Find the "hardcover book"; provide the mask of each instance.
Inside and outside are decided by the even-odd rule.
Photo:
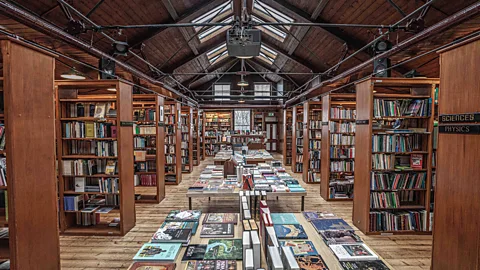
[[[343,219],[315,219],[310,221],[319,234],[321,231],[336,231],[341,230],[354,231],[352,227],[347,224]]]
[[[199,210],[172,210],[167,216],[165,220],[168,221],[198,221],[201,215],[201,211]]]
[[[162,243],[166,242],[175,243],[188,243],[191,237],[192,230],[190,229],[173,229],[159,228],[156,233],[152,236],[151,242],[154,243]]]
[[[147,243],[142,246],[133,259],[135,261],[175,261],[176,258],[181,248],[182,244],[178,243],[162,243],[158,244],[152,243]]]
[[[271,216],[273,224],[277,225],[292,224],[300,224],[293,213],[272,213]]]
[[[186,267],[183,269],[188,270],[235,270],[237,269],[237,265],[236,261],[228,260],[209,260],[205,261],[188,261]]]
[[[181,222],[167,221],[163,223],[162,224],[160,228],[173,229],[190,229],[192,230],[192,234],[193,236],[196,232],[198,227],[198,222]]]
[[[374,261],[357,261],[345,262],[341,262],[341,265],[344,270],[389,270],[389,268],[380,260],[376,260]]]
[[[329,269],[326,265],[323,259],[320,255],[316,255],[318,256],[300,256],[296,257],[297,262],[301,270],[327,270]]]
[[[302,212],[302,213],[307,221],[310,221],[314,219],[319,219],[336,218],[336,216],[332,213],[326,212],[308,211],[304,211],[306,212]]]
[[[205,260],[218,260],[216,259],[225,260],[242,260],[243,256],[242,239],[210,239],[208,244],[207,249],[205,256]]]
[[[234,260],[216,260],[215,263],[215,270],[236,270],[237,268],[237,262]]]
[[[207,245],[188,245],[184,254],[182,258],[182,261],[195,260],[203,260],[206,251]]]
[[[291,247],[291,248],[294,255],[295,256],[319,255],[315,248],[314,244],[310,241],[296,240],[291,240],[287,241],[280,241],[280,245],[285,246]]]
[[[334,253],[340,261],[361,261],[378,260],[378,257],[369,247],[362,243],[356,244],[345,244],[331,245],[329,246]]]
[[[321,231],[320,233],[323,239],[327,245],[338,244],[356,243],[360,243],[364,242],[359,238],[360,237],[351,231],[340,230],[338,231]]]
[[[147,262],[136,262],[132,264],[132,266],[128,269],[131,270],[175,270],[176,264],[174,263],[167,263]]]
[[[308,239],[308,237],[304,230],[303,226],[299,224],[288,224],[286,225],[274,225],[274,229],[278,239]]]
[[[203,224],[213,224],[228,223],[237,224],[238,218],[238,214],[234,213],[209,213],[205,215],[203,222]]]
[[[202,226],[202,231],[201,229],[200,237],[205,238],[215,238],[230,237],[234,237],[234,225],[230,223],[227,223],[223,224],[206,224]]]

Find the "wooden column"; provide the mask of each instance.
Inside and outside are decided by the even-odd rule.
[[[297,139],[296,132],[297,128],[296,126],[297,112],[298,108],[297,106],[293,106],[292,111],[292,156],[291,169],[293,172],[297,172],[296,167],[297,150],[296,149],[297,145],[296,143]]]
[[[329,125],[328,125],[330,117],[330,94],[322,96],[322,125],[321,156],[321,171],[320,194],[323,199],[328,200],[329,198],[330,171],[330,144]],[[327,125],[323,125],[323,123],[327,123]]]
[[[175,102],[175,119],[177,123],[176,124],[175,132],[176,140],[175,148],[176,170],[176,183],[177,185],[181,183],[182,179],[182,168],[181,163],[182,165],[181,152],[181,141],[182,137],[181,130],[182,125],[181,124],[181,103],[177,102]]]
[[[433,241],[432,269],[439,270],[454,269],[471,270],[478,269],[480,264],[480,180],[478,171],[480,156],[480,134],[449,134],[440,132],[438,140],[436,185],[435,196],[435,207]],[[480,39],[477,37],[441,51],[440,58],[440,81],[439,110],[440,130],[442,125],[442,114],[451,114],[472,113],[480,111],[480,77],[478,73],[480,69]],[[467,124],[476,124],[472,122]]]
[[[157,201],[160,202],[165,198],[165,175],[164,171],[165,163],[165,140],[164,109],[164,98],[160,96],[156,96],[156,102],[157,106],[156,111],[158,122],[156,129],[156,168],[157,174],[156,172],[157,182]]]
[[[310,112],[310,103],[308,102],[304,102],[303,107],[303,165],[302,178],[305,183],[309,182],[308,181],[309,165],[310,161],[309,156],[310,153],[309,148],[309,130],[310,120],[309,116]]]
[[[4,92],[6,123],[6,148],[8,152],[7,158],[9,235],[11,269],[60,269],[57,186],[55,163],[55,122],[54,99],[54,78],[55,56],[13,40],[1,40],[1,47],[3,58]]]

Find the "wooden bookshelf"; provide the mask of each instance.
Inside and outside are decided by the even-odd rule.
[[[165,198],[165,178],[162,170],[164,166],[165,161],[164,144],[165,130],[163,126],[163,114],[159,115],[163,109],[164,98],[154,94],[135,94],[133,97],[133,121],[135,122],[134,131],[134,152],[138,151],[145,152],[145,159],[139,160],[135,159],[135,203],[158,203]],[[149,130],[151,136],[144,136],[144,129]]]
[[[0,85],[2,98],[0,122],[4,125],[3,137],[5,144],[1,151],[0,157],[6,168],[6,184],[0,186],[0,195],[2,199],[0,206],[0,227],[4,230],[8,230],[8,236],[0,238],[0,260],[10,260],[10,269],[44,269],[60,269],[60,258],[58,220],[58,206],[55,162],[54,75],[56,55],[47,52],[15,39],[4,37],[0,39],[2,60],[2,74],[0,80]]]
[[[354,140],[355,132],[356,107],[355,94],[326,94],[322,99],[324,111],[322,117],[322,145],[321,158],[322,162],[321,167],[321,173],[323,180],[321,183],[320,194],[326,200],[353,200],[353,185],[355,148],[353,143],[342,144],[342,140]]]
[[[439,79],[372,78],[356,83],[357,116],[355,138],[355,177],[353,224],[366,234],[398,233],[424,234],[428,232],[429,225],[432,158],[432,133],[434,120],[433,113],[434,108],[432,98],[436,87],[439,83]],[[372,218],[381,216],[384,218],[393,216],[397,217],[404,213],[415,214],[422,219],[422,223],[414,228],[398,228],[394,231],[386,226],[378,228],[373,228],[377,223]],[[393,186],[393,178],[406,176],[415,177],[414,182],[404,186]],[[379,205],[371,197],[387,196],[389,203]],[[422,159],[420,168],[411,167],[412,157],[417,157]],[[420,110],[412,113],[412,105],[416,101]],[[390,181],[381,182],[380,179],[389,177]],[[397,195],[397,204],[392,203]],[[404,134],[398,132],[402,131],[411,131]],[[410,185],[418,189],[409,189]],[[383,191],[383,189],[392,189],[392,191]],[[394,111],[394,103],[398,105]]]
[[[284,115],[283,113],[284,118],[283,133],[284,137],[282,150],[283,152],[283,162],[284,166],[291,166],[292,162],[292,134],[293,134],[292,130],[293,130],[292,126],[293,120],[292,109],[284,109]]]
[[[251,130],[261,133],[265,134],[266,141],[265,146],[266,150],[275,152],[280,151],[280,141],[279,136],[280,132],[279,125],[279,120],[281,119],[280,112],[274,109],[252,109],[251,114]]]
[[[322,130],[322,112],[323,110],[321,101],[310,101],[304,103],[304,113],[307,117],[303,117],[303,147],[304,151],[303,160],[303,170],[302,177],[304,181],[309,184],[320,184],[321,174],[321,152]]]
[[[192,124],[193,130],[193,139],[192,137],[193,145],[193,150],[192,154],[193,162],[193,166],[198,166],[200,163],[202,154],[201,147],[201,130],[200,132],[201,127],[199,123],[201,122],[200,117],[201,117],[201,113],[198,109],[194,109],[196,110],[193,110],[193,126]]]
[[[303,110],[303,106],[299,105],[293,106],[292,119],[293,123],[292,128],[292,171],[296,173],[301,173],[303,170],[304,153],[303,130],[304,117]]]
[[[181,117],[181,144],[182,172],[185,173],[191,173],[193,169],[193,125],[193,108],[186,106],[182,106]]]
[[[265,127],[265,122],[264,113],[263,111],[253,110],[252,111],[251,117],[252,119],[251,124],[252,126],[251,130],[254,131],[260,132],[264,131]]]
[[[225,132],[233,130],[233,115],[232,111],[206,111],[204,120],[205,127],[204,132],[204,138],[205,156],[214,156],[220,150],[220,146],[222,143],[222,137],[225,133]]]
[[[181,141],[182,137],[181,130],[181,104],[178,102],[169,101],[164,103],[165,127],[165,137],[164,141],[165,145],[165,185],[178,185],[182,180],[182,170],[181,147]]]
[[[66,235],[124,235],[135,226],[134,183],[133,130],[134,123],[132,112],[132,86],[117,80],[100,80],[86,81],[63,80],[55,82],[57,93],[57,153],[59,172],[60,231]],[[110,141],[71,141],[62,138],[88,138],[97,137],[117,138]],[[65,203],[74,197],[82,201],[76,209]],[[98,211],[107,207],[113,209],[107,213],[99,213]],[[88,206],[99,206],[94,210],[85,212]],[[93,154],[89,146],[92,142],[96,143]],[[92,177],[96,174],[105,174],[109,177]],[[82,120],[63,120],[63,118],[78,118]],[[83,120],[85,116],[94,118],[91,120]],[[84,174],[93,176],[88,178],[79,176]],[[106,183],[100,190],[100,182]],[[105,112],[99,114],[101,106]],[[83,131],[76,128],[84,127]],[[108,159],[103,158],[108,155]]]

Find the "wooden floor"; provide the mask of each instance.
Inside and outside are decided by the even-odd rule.
[[[131,260],[143,243],[147,242],[163,221],[167,213],[173,209],[188,209],[188,201],[185,195],[187,189],[198,177],[200,173],[206,165],[213,164],[213,158],[208,158],[195,168],[191,174],[183,174],[183,182],[177,186],[167,186],[167,192],[166,199],[157,205],[136,205],[137,220],[136,225],[125,237],[94,237],[60,236],[61,254],[61,263],[62,269],[126,269],[132,262]],[[357,232],[368,245],[396,269],[400,270],[421,269],[430,269],[432,236],[364,236],[361,232]],[[330,211],[336,214],[351,224],[352,202],[327,202],[319,196],[319,185],[310,185],[302,183],[308,192],[305,202],[305,210]],[[206,199],[192,201],[194,209],[200,209],[205,212],[231,212],[238,211],[238,205],[236,201],[225,199],[215,199],[210,200]],[[273,212],[300,212],[300,200],[296,198],[283,198],[278,201],[269,201],[268,203]],[[286,171],[290,173],[301,182],[301,175],[292,173],[288,167]],[[275,156],[281,161],[281,155]]]

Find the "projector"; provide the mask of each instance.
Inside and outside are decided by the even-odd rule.
[[[261,31],[257,29],[243,29],[232,27],[227,33],[227,39],[226,43],[227,45],[228,55],[231,56],[241,58],[251,58],[259,55],[261,46]]]

